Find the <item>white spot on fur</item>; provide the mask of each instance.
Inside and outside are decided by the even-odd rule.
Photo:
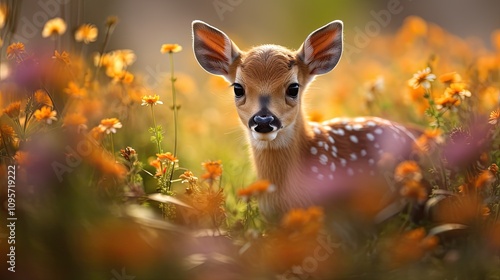
[[[313,130],[315,134],[320,135],[321,134],[321,130],[317,127],[315,127],[317,126],[313,127]]]
[[[334,178],[333,174],[329,174],[329,179],[331,180],[335,179]]]
[[[376,125],[377,124],[373,121],[370,121],[366,122],[366,125],[370,127],[375,127]]]
[[[318,167],[314,166],[312,166],[311,169],[312,172],[317,173],[318,173],[319,169],[318,171]]]
[[[367,133],[366,136],[369,141],[374,141],[375,139],[374,135],[370,133]]]
[[[375,135],[376,134],[380,134],[379,135],[383,133],[383,130],[380,128],[378,128],[374,130]]]
[[[363,127],[363,125],[358,123],[353,125],[353,129],[357,131],[361,130]]]
[[[331,136],[330,137],[329,135],[328,140],[331,144],[334,144],[335,142],[334,138]]]
[[[354,135],[352,135],[349,137],[352,142],[354,143],[358,143],[359,142],[357,137]]]
[[[353,161],[357,160],[357,155],[355,153],[351,153],[350,156],[351,161]]]
[[[318,147],[323,147],[324,143],[323,141],[319,141],[318,143]]]
[[[335,172],[336,168],[336,166],[334,162],[332,162],[330,166],[330,170],[333,172]]]
[[[310,151],[312,155],[316,155],[318,151],[316,147],[312,147],[311,146]]]
[[[346,126],[345,124],[345,129],[349,131],[352,131],[353,128],[352,125],[348,124]]]
[[[367,155],[367,151],[364,149],[363,148],[360,152],[360,156],[364,157],[365,156]]]
[[[371,167],[372,166],[375,164],[375,160],[372,158],[371,157],[368,161],[368,163]]]
[[[355,120],[353,121],[358,122],[364,122],[367,120],[363,117],[357,117],[353,119]]]
[[[322,174],[318,174],[317,177],[318,180],[323,180],[324,179],[324,175]]]
[[[342,158],[339,159],[342,166],[345,167],[347,163],[346,159]]]
[[[326,155],[322,154],[319,156],[319,160],[322,165],[326,165],[328,162],[328,157]]]
[[[347,175],[352,176],[354,175],[354,172],[352,168],[348,168],[347,171]]]
[[[345,135],[345,133],[343,129],[342,128],[338,128],[340,129],[332,130],[333,133],[341,136]]]

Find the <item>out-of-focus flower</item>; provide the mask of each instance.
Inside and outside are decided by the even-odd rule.
[[[106,118],[108,119],[103,119],[98,126],[101,132],[106,132],[106,134],[115,133],[117,132],[117,129],[122,128],[122,125],[120,121],[116,118]]]
[[[435,75],[431,73],[431,71],[430,67],[424,68],[426,69],[421,70],[414,74],[412,78],[408,81],[408,85],[413,88],[415,89],[421,87],[428,89],[431,87],[431,82],[432,82],[436,79]]]
[[[106,75],[111,78],[124,79],[127,67],[134,63],[136,59],[136,55],[132,50],[126,49],[117,50],[107,53],[101,55],[97,54],[94,58],[94,62],[95,66],[100,67],[104,67],[106,70]]]
[[[177,44],[163,44],[161,47],[160,51],[162,54],[169,53],[176,53],[182,51],[182,46],[181,46]]]
[[[24,166],[30,162],[29,159],[29,153],[24,151],[19,151],[21,150],[17,151],[14,157],[14,160],[15,158],[17,164],[21,166]]]
[[[116,73],[115,74],[113,78],[113,83],[121,82],[124,84],[130,84],[132,83],[134,79],[134,75],[128,71],[124,71]]]
[[[491,34],[491,38],[492,44],[498,52],[499,50],[500,52],[500,30],[496,30]]]
[[[451,96],[445,96],[435,99],[436,107],[439,110],[446,108],[454,110],[461,104],[461,100],[453,97]]]
[[[474,182],[474,184],[475,188],[479,189],[483,189],[489,187],[495,180],[495,176],[493,172],[489,170],[484,170],[477,176]]]
[[[35,90],[34,97],[35,100],[38,104],[50,107],[53,107],[52,101],[45,90],[41,89]]]
[[[8,14],[7,9],[7,7],[5,3],[1,3],[0,6],[0,29],[2,29],[5,25]]]
[[[414,161],[409,160],[411,161],[404,161],[398,164],[394,172],[394,177],[397,182],[411,181],[409,180],[418,182],[422,179],[422,175],[421,170],[418,164]]]
[[[125,149],[121,149],[120,151],[120,155],[126,160],[130,162],[132,162],[134,159],[137,160],[137,154],[136,150],[131,147],[126,147]]]
[[[57,121],[56,114],[57,116],[57,112],[49,107],[47,106],[45,106],[40,109],[36,110],[34,113],[34,117],[39,121],[44,121],[48,124],[52,124],[53,121]]]
[[[68,83],[68,87],[64,89],[64,92],[72,97],[79,99],[81,99],[87,96],[87,92],[85,88],[83,87],[79,87],[75,82],[71,81]]]
[[[108,16],[108,18],[107,18],[105,23],[108,28],[110,28],[114,26],[118,23],[118,17],[114,16]]]
[[[400,190],[400,194],[404,197],[411,198],[409,199],[414,199],[420,203],[425,202],[428,197],[427,191],[423,185],[419,182],[414,180],[404,181],[403,185]]]
[[[194,184],[196,184],[198,180],[198,178],[194,176],[194,174],[190,171],[186,171],[178,177],[181,179],[182,179],[181,183],[187,183],[191,185]]]
[[[156,172],[155,177],[159,177],[163,175],[166,171],[166,167],[162,167],[162,164],[160,160],[156,159],[149,162],[150,165],[156,168]]]
[[[165,162],[165,161],[169,161],[173,163],[175,163],[179,161],[172,153],[168,152],[165,153],[157,154],[156,155],[158,160]]]
[[[324,212],[322,208],[315,206],[305,209],[292,209],[282,218],[281,223],[281,228],[285,229],[289,233],[295,233],[300,232],[300,234],[311,236],[313,237],[316,236],[323,225],[324,216]]]
[[[243,198],[243,200],[248,201],[249,197],[267,192],[272,192],[276,190],[276,187],[268,180],[259,180],[242,189],[238,189],[237,195]]]
[[[313,110],[309,112],[308,113],[308,120],[312,122],[320,122],[324,120],[324,116],[323,115],[320,111]]]
[[[51,57],[61,62],[66,65],[69,65],[71,63],[69,55],[66,51],[64,51],[61,53],[60,53],[56,50],[54,51],[54,55],[55,56]]]
[[[82,40],[85,44],[89,44],[91,42],[95,42],[97,38],[98,34],[98,30],[96,26],[92,24],[83,24],[76,30],[75,35],[75,40],[78,42],[82,42]]]
[[[11,118],[14,119],[18,118],[20,114],[21,101],[17,101],[9,104],[9,106],[3,110],[3,114],[4,113]]]
[[[56,17],[56,18],[51,19],[46,22],[42,31],[42,37],[45,38],[52,36],[58,36],[64,34],[67,28],[66,22],[61,18],[60,17]]]
[[[456,98],[464,99],[471,96],[471,92],[465,88],[468,86],[464,83],[451,83],[448,88],[445,89],[445,96],[448,96]]]
[[[13,43],[7,47],[6,54],[7,52],[7,58],[10,59],[16,58],[20,59],[21,55],[25,53],[25,47],[23,43],[17,42],[18,43]]]
[[[489,171],[493,173],[493,175],[496,175],[498,173],[499,169],[498,164],[497,166],[494,162],[493,164],[491,164],[488,168]]]
[[[68,113],[63,119],[63,126],[68,126],[81,127],[86,128],[87,121],[88,121],[86,117],[85,117],[79,113]]]
[[[222,162],[223,161],[220,160],[216,161],[207,161],[202,163],[202,167],[204,168],[206,172],[201,176],[201,178],[211,180],[215,180],[219,178],[222,174],[223,169],[222,168]]]
[[[441,74],[443,75],[439,76],[439,80],[440,82],[448,84],[457,83],[461,82],[462,80],[461,76],[458,73],[454,72],[448,72],[450,73]]]
[[[500,109],[495,109],[497,110],[492,111],[489,116],[489,120],[488,122],[493,125],[497,125],[499,123],[500,119]]]
[[[393,268],[399,267],[420,260],[429,252],[436,248],[440,240],[435,236],[426,236],[425,228],[419,228],[406,232],[391,240],[389,247],[385,250],[388,254],[387,264]]]
[[[16,134],[14,128],[9,125],[5,124],[4,124],[0,126],[0,136],[3,138],[0,138],[1,139],[6,140],[4,141],[12,142],[16,136]]]
[[[442,135],[442,131],[439,129],[426,129],[423,134],[419,136],[414,143],[414,148],[421,152],[431,152],[436,146],[437,145],[444,143],[444,138]]]
[[[149,96],[143,96],[142,99],[142,106],[147,105],[153,106],[154,105],[163,104],[163,102],[159,100],[159,95],[151,95]]]

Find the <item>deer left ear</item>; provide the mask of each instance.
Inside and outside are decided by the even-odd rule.
[[[338,63],[342,54],[343,44],[342,36],[343,25],[342,21],[336,20],[316,30],[309,35],[297,52],[297,57],[308,67],[310,75],[315,75],[324,74],[332,70]]]

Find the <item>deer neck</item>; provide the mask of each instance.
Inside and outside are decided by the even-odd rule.
[[[296,121],[292,124],[282,129],[274,141],[258,141],[251,138],[252,149],[255,166],[259,179],[266,179],[275,184],[279,191],[286,187],[291,182],[297,182],[297,177],[301,175],[300,169],[303,157],[310,141],[314,137],[310,127],[301,112]]]

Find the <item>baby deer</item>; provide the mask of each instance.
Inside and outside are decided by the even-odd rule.
[[[410,130],[399,124],[376,117],[338,118],[321,123],[307,122],[301,101],[307,88],[316,75],[326,74],[335,67],[340,59],[343,47],[343,22],[334,21],[318,29],[310,34],[299,49],[295,51],[276,45],[263,45],[254,47],[247,51],[241,51],[225,33],[201,21],[194,21],[192,25],[194,53],[199,64],[209,73],[222,76],[231,83],[234,90],[235,102],[239,116],[248,133],[255,167],[259,178],[268,180],[276,186],[276,191],[260,196],[259,203],[261,212],[267,217],[279,217],[292,208],[306,207],[312,204],[328,204],[332,197],[340,196],[359,184],[358,178],[374,178],[378,175],[377,163],[383,153],[389,153],[401,159],[408,157],[415,137]]]

